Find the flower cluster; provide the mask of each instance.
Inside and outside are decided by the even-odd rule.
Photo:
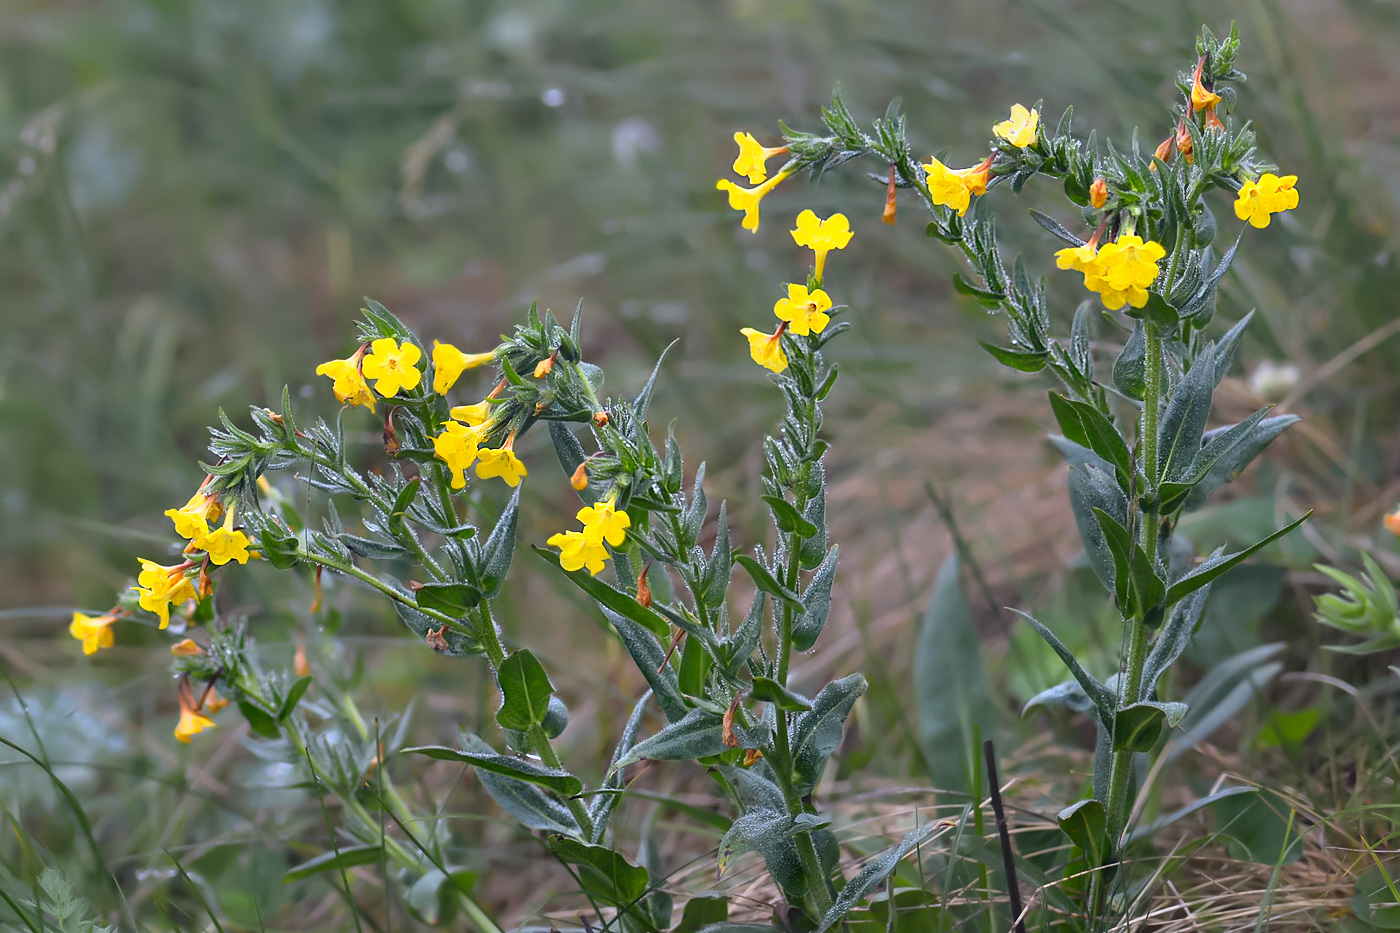
[[[1086,289],[1101,294],[1105,307],[1118,311],[1126,304],[1134,308],[1142,308],[1148,301],[1147,289],[1156,279],[1159,273],[1158,263],[1166,256],[1166,250],[1156,242],[1143,240],[1134,234],[1125,234],[1098,250],[1093,241],[1082,246],[1063,249],[1056,253],[1057,267],[1082,272]]]
[[[556,533],[547,540],[548,545],[560,548],[560,564],[566,572],[586,569],[595,577],[604,567],[610,553],[604,545],[616,548],[624,543],[627,529],[631,527],[631,520],[627,512],[616,508],[617,493],[615,492],[606,499],[580,509],[575,516],[583,525],[582,530]]]
[[[815,256],[812,276],[808,285],[790,283],[786,285],[787,294],[775,302],[773,310],[780,323],[772,334],[749,327],[742,328],[740,332],[748,340],[751,358],[758,364],[775,373],[781,373],[788,368],[788,357],[782,346],[784,332],[803,337],[821,334],[831,320],[829,312],[833,307],[831,297],[821,288],[827,255],[830,251],[844,249],[853,235],[846,217],[839,213],[821,220],[809,208],[798,215],[795,228],[789,232],[797,245],[811,249]]]
[[[729,207],[744,213],[742,227],[756,234],[759,224],[759,205],[764,197],[795,171],[791,161],[771,178],[767,177],[766,163],[770,157],[789,153],[789,146],[763,147],[750,133],[736,132],[733,137],[740,150],[732,166],[735,173],[747,177],[753,188],[745,188],[728,179],[719,179],[716,184],[716,190],[727,191]]]

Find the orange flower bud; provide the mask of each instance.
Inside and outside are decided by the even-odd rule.
[[[743,767],[747,768],[751,767],[764,757],[761,750],[755,748],[746,750],[743,762]]]
[[[1090,203],[1095,209],[1099,209],[1103,207],[1107,200],[1108,192],[1105,179],[1101,177],[1095,179],[1090,188]]]
[[[895,225],[897,208],[896,193],[896,166],[892,163],[889,169],[889,176],[886,200],[882,215],[882,222],[888,225]]]
[[[646,578],[646,570],[638,577],[636,600],[643,608],[650,608],[653,603],[653,597]]]
[[[1176,145],[1178,150],[1188,163],[1192,163],[1193,144],[1192,139],[1184,121],[1179,120],[1176,136]]]
[[[298,677],[304,677],[312,675],[307,656],[304,639],[299,635],[294,656],[294,668],[295,672]]]
[[[1396,511],[1387,515],[1384,520],[1385,528],[1397,536],[1400,536],[1400,507]]]
[[[175,657],[187,657],[203,655],[206,653],[202,647],[192,639],[186,638],[171,646],[171,654]]]
[[[595,425],[599,427],[606,426],[610,421],[609,415],[604,411],[596,411],[593,416],[593,421]]]
[[[571,476],[570,480],[570,484],[573,489],[577,491],[582,491],[588,486],[588,478],[586,470],[587,460],[580,463]]]
[[[556,353],[538,363],[535,368],[533,374],[535,378],[543,378],[552,370],[557,354],[557,350]]]

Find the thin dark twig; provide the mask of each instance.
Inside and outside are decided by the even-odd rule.
[[[1026,933],[1022,911],[1021,897],[1007,823],[1001,797],[998,773],[992,739],[986,739],[983,744],[990,794],[995,817],[1006,876],[1010,907],[1015,925],[1015,933]]]

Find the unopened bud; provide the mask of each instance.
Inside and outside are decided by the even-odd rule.
[[[187,657],[204,655],[206,653],[202,647],[192,639],[187,638],[171,646],[171,654],[175,657]]]
[[[761,750],[755,748],[746,750],[743,761],[743,767],[747,768],[751,767],[764,757]]]
[[[302,677],[310,676],[311,671],[306,651],[304,638],[299,636],[294,656],[294,669],[297,676]]]
[[[647,582],[646,575],[645,569],[638,579],[636,601],[644,608],[650,608],[653,603],[652,593]]]
[[[544,378],[552,370],[558,352],[557,350],[548,357],[540,361],[536,366],[533,372],[534,378]]]
[[[1099,209],[1103,207],[1107,200],[1108,193],[1105,179],[1101,177],[1097,177],[1090,186],[1090,200],[1091,204],[1095,209]]]
[[[1172,133],[1164,140],[1159,144],[1154,153],[1155,158],[1164,162],[1169,162],[1173,143],[1175,138],[1175,133]],[[1150,167],[1150,171],[1156,171],[1156,164],[1155,160]]]
[[[596,426],[601,427],[610,423],[610,416],[604,411],[596,411],[593,416],[593,421]]]
[[[285,422],[282,415],[275,412],[270,409],[263,408],[264,413],[270,420],[279,425]]]
[[[586,470],[587,461],[580,463],[571,476],[570,480],[570,484],[573,489],[577,491],[582,491],[588,486],[588,478]]]
[[[398,453],[400,446],[393,423],[393,418],[397,408],[391,408],[386,415],[383,426],[382,437],[385,453],[391,457]]]
[[[1179,121],[1176,136],[1176,143],[1177,149],[1181,154],[1188,164],[1193,163],[1193,144],[1191,136],[1184,121]]]
[[[892,163],[889,170],[889,176],[886,200],[882,215],[882,222],[888,225],[893,225],[896,221],[897,202],[896,197],[896,166]]]
[[[1388,531],[1400,538],[1400,507],[1396,511],[1387,515],[1384,520],[1384,525]]]

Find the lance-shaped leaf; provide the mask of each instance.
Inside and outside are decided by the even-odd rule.
[[[613,764],[610,773],[642,760],[691,760],[721,754],[726,748],[723,737],[723,719],[721,715],[697,708],[692,710],[679,720],[668,725],[655,734],[639,742]],[[749,730],[735,722],[733,730],[742,748],[760,748],[767,739],[767,728],[760,724]]]
[[[974,621],[959,583],[957,554],[947,557],[938,573],[916,640],[913,667],[920,742],[934,788],[959,793],[969,791],[967,786],[977,751],[975,736],[991,736],[996,713],[990,699],[990,688]]]
[[[1084,715],[1096,714],[1097,707],[1077,681],[1070,679],[1040,692],[1027,701],[1022,710],[1023,718],[1036,708],[1062,708]]]
[[[750,575],[758,589],[784,600],[800,610],[803,606],[801,598],[774,578],[767,568],[752,556],[741,554],[735,556],[734,560],[742,566]]]
[[[1140,701],[1118,709],[1115,716],[1114,751],[1148,752],[1155,746],[1164,728],[1171,728],[1178,724],[1188,711],[1185,703],[1163,703],[1152,701]]]
[[[793,504],[780,496],[774,495],[766,495],[761,497],[771,510],[776,524],[779,530],[785,533],[795,533],[802,539],[813,537],[817,532],[816,526],[807,520],[796,508]]]
[[[652,609],[643,606],[632,596],[621,592],[584,570],[566,571],[560,566],[559,555],[552,551],[537,547],[533,549],[545,560],[558,569],[576,586],[607,610],[624,617],[641,626],[658,638],[670,640],[671,630],[669,622]]]
[[[1166,827],[1213,804],[1222,799],[1244,794],[1255,794],[1259,792],[1255,787],[1231,787],[1198,799],[1150,823],[1138,827],[1128,834],[1124,841],[1125,848],[1141,841],[1150,839]]]
[[[1000,347],[986,342],[980,342],[981,346],[995,359],[1002,364],[1014,370],[1025,373],[1035,373],[1043,370],[1049,360],[1049,351],[1045,350],[1036,351]]]
[[[486,542],[482,546],[478,575],[481,583],[483,595],[488,598],[498,595],[503,585],[513,557],[519,508],[520,487],[517,487],[505,509],[502,513]]]
[[[529,649],[520,649],[508,656],[502,663],[498,672],[498,678],[502,695],[502,704],[496,716],[497,722],[505,728],[526,731],[536,724],[543,723],[554,688],[544,668]]]
[[[619,853],[609,848],[589,844],[561,835],[551,835],[546,840],[546,847],[563,862],[574,866],[583,891],[591,897],[606,905],[633,912],[650,885],[650,875],[646,869],[631,864]]]
[[[1126,491],[1133,472],[1132,456],[1124,440],[1112,423],[1095,406],[1069,399],[1052,391],[1050,398],[1052,409],[1064,435],[1068,440],[1089,448],[1114,467],[1118,475],[1119,483]]]
[[[1095,512],[1103,511],[1113,516],[1121,524],[1126,518],[1128,502],[1122,491],[1107,469],[1102,469],[1090,461],[1070,468],[1069,477],[1069,498],[1089,564],[1107,592],[1114,595],[1118,594],[1119,578],[1115,554],[1109,547]],[[1097,455],[1085,448],[1079,447],[1097,460]]]
[[[834,544],[815,572],[801,598],[802,610],[792,625],[792,644],[797,651],[807,651],[815,645],[829,617],[831,606],[831,592],[838,561],[838,547]]]
[[[657,701],[668,721],[676,722],[687,714],[689,707],[680,691],[675,667],[666,661],[666,654],[652,634],[630,619],[613,612],[605,607],[603,612],[655,694]]]
[[[1204,505],[1211,494],[1233,481],[1268,445],[1286,429],[1301,419],[1295,415],[1282,415],[1264,419],[1253,427],[1247,435],[1218,459],[1187,496],[1182,507],[1186,511],[1193,511]],[[1207,443],[1212,441],[1217,432],[1229,431],[1231,428],[1221,428],[1206,434]]]
[[[1145,393],[1145,327],[1141,321],[1135,321],[1133,331],[1116,360],[1112,371],[1114,386],[1127,397],[1141,401]]]
[[[1113,516],[1101,509],[1095,509],[1094,513],[1110,550],[1114,555],[1119,603],[1125,614],[1141,619],[1147,617],[1150,610],[1157,606],[1166,595],[1166,584],[1158,574],[1155,564],[1133,537]]]
[[[1080,801],[1061,811],[1057,816],[1057,822],[1062,830],[1087,856],[1086,861],[1091,866],[1103,865],[1103,858],[1107,846],[1106,811],[1104,804],[1099,800],[1091,798]]]
[[[589,814],[593,827],[591,842],[599,845],[607,835],[609,818],[623,794],[612,791],[621,791],[624,785],[622,771],[615,765],[630,749],[635,742],[647,705],[653,693],[648,690],[636,703],[614,750],[607,774],[600,789],[605,792],[597,795],[589,807]]]
[[[840,744],[844,723],[857,699],[864,694],[869,684],[859,672],[828,684],[813,700],[813,709],[798,716],[791,725],[791,749],[794,766],[795,784],[804,794],[814,786],[827,760]]]
[[[696,596],[709,606],[716,609],[723,605],[730,580],[733,560],[733,549],[730,543],[726,503],[722,501],[718,511],[715,540],[708,560],[706,561]]]
[[[1188,476],[1199,450],[1212,403],[1212,397],[1215,386],[1215,350],[1212,344],[1197,357],[1194,364],[1174,390],[1166,407],[1159,430],[1157,476],[1160,480],[1178,482]]]
[[[453,617],[460,617],[480,602],[482,595],[480,591],[466,583],[428,583],[422,585],[414,595],[418,606],[423,609],[437,611]]]
[[[1162,514],[1170,514],[1183,504],[1187,496],[1196,485],[1204,480],[1218,463],[1248,439],[1273,406],[1265,406],[1257,411],[1246,420],[1235,425],[1208,432],[1203,436],[1203,444],[1188,472],[1178,481],[1165,481],[1160,484],[1159,491],[1160,504],[1159,509]]]
[[[1166,598],[1168,605],[1174,604],[1199,589],[1207,585],[1264,547],[1295,529],[1314,514],[1311,509],[1304,515],[1260,541],[1240,551],[1225,555],[1217,551],[1189,573],[1175,581],[1168,587]]]
[[[1056,220],[1043,212],[1031,208],[1029,212],[1034,220],[1050,233],[1057,238],[1073,247],[1083,246],[1084,242]]]
[[[750,694],[752,699],[775,704],[778,708],[791,712],[800,712],[812,709],[812,702],[768,677],[755,676]]]
[[[529,760],[500,754],[478,737],[470,733],[463,733],[461,741],[464,747],[460,749],[443,746],[420,746],[402,749],[401,754],[418,754],[432,759],[458,762],[470,765],[480,770],[545,787],[565,796],[577,795],[583,788],[581,780],[567,771],[546,767]]]
[[[385,857],[381,844],[342,846],[337,850],[329,851],[297,865],[287,871],[283,876],[283,884],[300,880],[325,871],[346,869],[359,866],[378,863]]]
[[[1057,654],[1097,709],[1100,721],[1107,727],[1111,727],[1116,701],[1116,697],[1106,686],[1091,675],[1050,629],[1028,614],[1012,609],[1031,625]]]
[[[766,856],[769,852],[788,845],[791,836],[792,816],[785,810],[763,808],[752,810],[736,818],[722,840],[717,853],[717,870],[721,875],[736,857],[750,851],[758,851]]]
[[[753,654],[761,639],[763,614],[766,604],[766,595],[761,591],[756,591],[749,610],[739,627],[732,635],[724,637],[721,641],[719,653],[720,665],[731,678],[736,677],[744,664]]]
[[[633,402],[633,417],[639,422],[644,422],[659,372],[666,358],[673,348],[680,342],[679,337],[666,346],[658,357],[655,365],[646,383]]]
[[[1200,622],[1206,606],[1209,590],[1209,584],[1180,602],[1173,608],[1159,636],[1152,646],[1144,666],[1140,693],[1137,699],[1148,700],[1154,696],[1160,677],[1184,652]]]
[[[874,857],[844,886],[828,911],[822,918],[817,933],[825,933],[837,925],[853,909],[894,871],[899,862],[943,825],[938,822],[929,822],[907,833],[899,843]]]

